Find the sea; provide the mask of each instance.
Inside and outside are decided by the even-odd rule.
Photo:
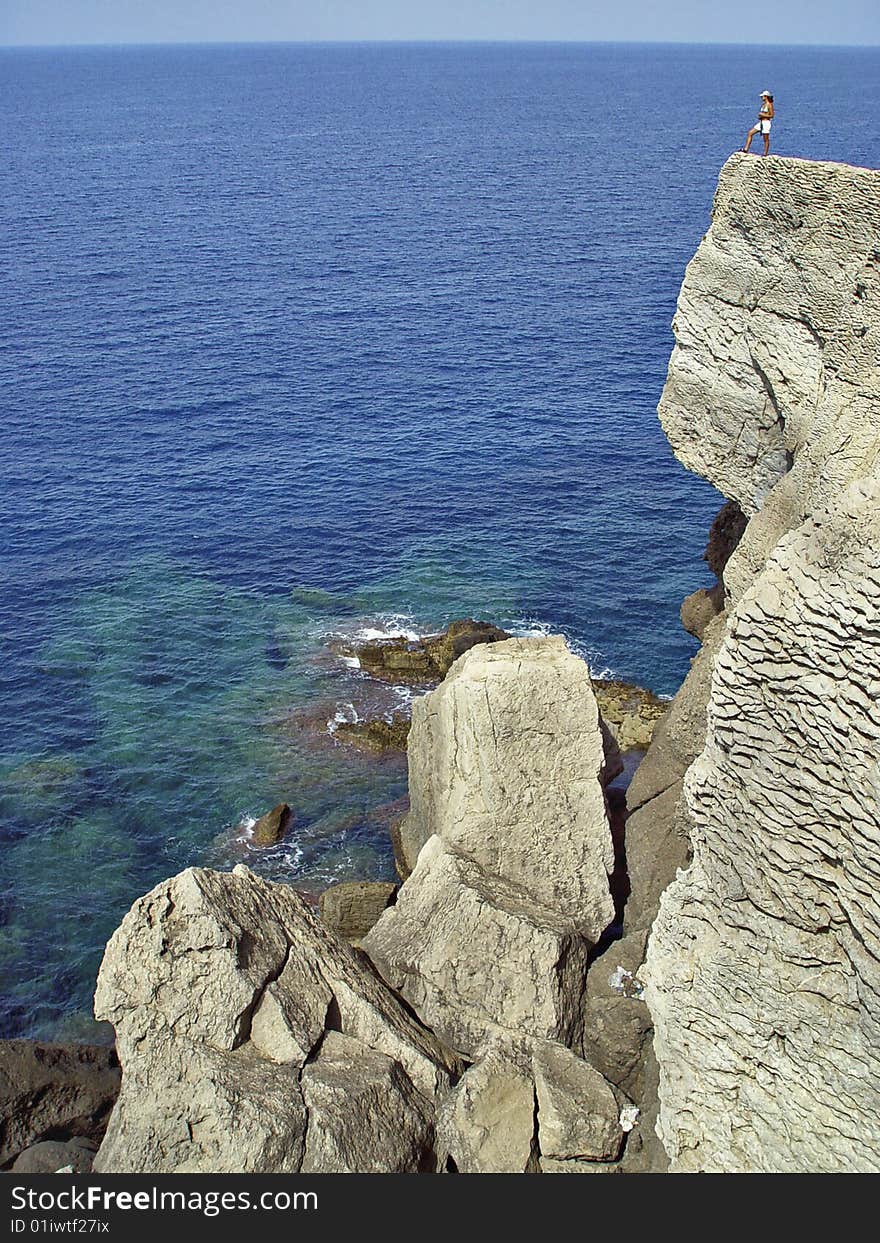
[[[405,757],[362,753],[334,737],[337,723],[405,709],[416,691],[370,682],[345,647],[369,636],[428,633],[460,617],[484,618],[520,635],[561,632],[593,668],[672,695],[696,649],[676,617],[682,596],[712,580],[700,556],[721,497],[675,462],[655,416],[672,342],[670,323],[685,267],[706,229],[719,168],[755,120],[762,89],[775,94],[774,152],[877,167],[880,160],[880,52],[876,49],[558,44],[338,44],[0,49],[2,228],[0,575],[0,963],[3,1036],[95,1039],[90,1000],[104,943],[134,899],[188,865],[249,866],[313,895],[337,880],[394,876],[387,827],[406,793]],[[256,850],[247,835],[254,818],[283,799],[294,808],[294,830],[278,847]]]

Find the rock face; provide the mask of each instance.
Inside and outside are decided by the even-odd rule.
[[[415,703],[409,753],[411,808],[404,831],[416,867],[392,906],[362,942],[382,974],[446,1043],[472,1057],[499,1030],[577,1042],[581,1020],[580,1005],[589,951],[615,916],[607,879],[615,863],[600,777],[606,762],[588,667],[556,638],[512,640],[475,648],[459,660],[439,688]]]
[[[659,411],[676,455],[739,505],[749,521],[722,571],[728,609],[712,626],[706,740],[685,776],[679,810],[691,839],[693,862],[665,891],[653,929],[644,976],[659,1069],[660,1133],[674,1170],[880,1170],[880,715],[880,369],[880,174],[834,165],[735,156],[722,171],[710,230],[688,269],[675,319],[676,345]],[[654,766],[634,792],[645,804],[666,780]]]
[[[78,1138],[97,1143],[103,1134],[111,1110],[119,1092],[120,1076],[119,1065],[114,1050],[101,1046],[48,1044],[23,1040],[0,1041],[0,1168],[6,1165],[16,1156],[39,1141]]]
[[[239,865],[232,874],[190,869],[138,900],[108,944],[96,991],[96,1012],[114,1024],[124,1074],[122,1091],[94,1166],[98,1172],[294,1172],[302,1168],[344,1171],[360,1159],[369,1170],[418,1171],[433,1166],[434,1101],[460,1067],[388,990],[355,952],[326,929],[294,890],[264,882]],[[401,1121],[397,1144],[373,1143],[378,1101]]]

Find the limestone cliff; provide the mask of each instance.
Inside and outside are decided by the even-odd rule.
[[[660,1133],[675,1170],[880,1170],[880,582],[880,173],[835,165],[734,156],[722,170],[710,229],[687,271],[674,324],[676,343],[659,413],[676,456],[740,505],[749,522],[723,573],[726,609],[710,655],[705,743],[684,776],[682,810],[694,860],[664,892],[650,940],[645,976],[660,1075]]]

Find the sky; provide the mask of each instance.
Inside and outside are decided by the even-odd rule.
[[[880,0],[699,0],[443,0],[214,0],[0,0],[0,45],[172,42],[435,40],[667,41],[671,42],[880,44]]]

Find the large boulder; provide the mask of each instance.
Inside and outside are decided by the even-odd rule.
[[[340,1032],[330,1031],[302,1074],[302,1096],[310,1117],[320,1122],[308,1127],[301,1173],[388,1173],[437,1172],[437,1160],[434,1149],[434,1104],[417,1091],[399,1062]]]
[[[565,918],[527,898],[520,890],[487,876],[474,864],[450,852],[439,837],[433,836],[422,850],[413,873],[401,889],[396,901],[361,942],[390,984],[445,1043],[469,1057],[476,1056],[488,1040],[510,1032],[551,1037],[577,1044],[582,1030],[582,999],[591,944]]]
[[[120,1069],[114,1050],[104,1046],[50,1044],[25,1040],[0,1040],[0,1167],[5,1166],[19,1154],[39,1141],[78,1137],[99,1142],[120,1089]]]
[[[535,1089],[527,1052],[508,1047],[503,1043],[491,1043],[482,1058],[465,1073],[452,1091],[446,1096],[438,1116],[438,1149],[446,1155],[447,1165],[460,1173],[521,1173],[534,1170],[537,1156],[535,1110]]]
[[[615,860],[601,781],[606,762],[597,709],[587,665],[569,651],[560,637],[513,640],[475,648],[457,661],[441,687],[415,703],[409,753],[411,810],[405,825],[415,868],[397,898],[362,942],[365,949],[384,975],[430,1027],[452,1046],[471,1057],[500,1032],[551,1037],[575,1044],[580,1038],[583,986],[590,949],[615,917],[608,881]]]
[[[638,1110],[591,1065],[568,1049],[554,1042],[538,1042],[532,1058],[537,1099],[538,1141],[542,1157],[556,1160],[613,1161],[620,1157],[627,1134],[637,1122]]]
[[[414,702],[409,751],[410,810],[406,821],[410,856],[435,833],[451,853],[476,865],[484,874],[520,888],[529,899],[564,917],[594,942],[614,917],[607,881],[615,863],[601,780],[605,759],[597,706],[587,664],[568,650],[561,636],[536,639],[515,639],[473,649],[460,659],[439,688]]]
[[[96,993],[96,1013],[115,1024],[124,1085],[94,1167],[98,1172],[295,1172],[308,1154],[315,1167],[347,1169],[348,1141],[340,1133],[337,1083],[344,1076],[350,1090],[351,1110],[346,1127],[368,1131],[379,1079],[396,1084],[413,1116],[424,1117],[424,1151],[411,1149],[407,1168],[418,1171],[434,1160],[431,1142],[434,1102],[460,1067],[386,987],[363,958],[327,929],[293,889],[261,881],[241,865],[230,874],[190,868],[137,901],[107,946]],[[401,1169],[401,1148],[387,1149],[384,1167],[381,1143],[372,1150],[371,1168]],[[323,1070],[307,1093],[303,1067],[317,1063],[331,1033]],[[367,1051],[361,1061],[341,1056],[356,1044]]]

